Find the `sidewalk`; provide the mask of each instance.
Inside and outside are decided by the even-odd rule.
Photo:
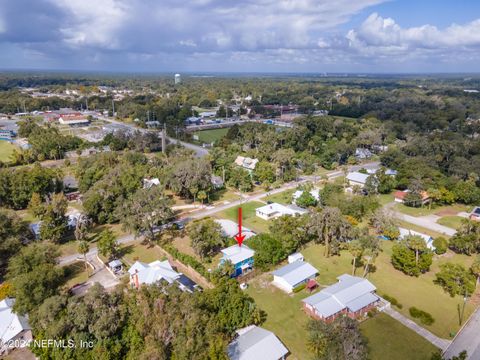
[[[443,351],[445,351],[452,342],[449,340],[440,338],[433,334],[429,331],[420,326],[416,323],[410,319],[401,314],[395,310],[391,308],[387,308],[384,312],[400,322],[424,338]]]

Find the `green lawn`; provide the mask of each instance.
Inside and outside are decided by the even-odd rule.
[[[274,332],[291,352],[291,359],[305,360],[313,358],[306,347],[307,332],[306,327],[309,317],[303,312],[301,300],[311,295],[304,291],[292,295],[288,295],[270,284],[271,275],[263,274],[250,282],[247,293],[254,298],[257,305],[268,314],[266,321],[262,326]],[[388,316],[380,313],[378,316],[360,325],[361,329],[368,340],[371,353],[371,359],[428,359],[430,354],[435,350],[433,346],[415,333]],[[413,352],[417,353],[419,357],[409,357]],[[391,356],[393,353],[397,357]]]
[[[292,196],[296,189],[291,189],[269,196],[265,197],[264,200],[266,201],[270,201],[282,204],[291,204],[292,200]]]
[[[382,206],[394,201],[394,197],[393,194],[380,194],[378,197],[379,202]]]
[[[241,205],[242,209],[243,226],[251,229],[258,233],[264,232],[268,232],[269,222],[260,218],[255,215],[255,209],[259,207],[264,206],[264,204],[256,201],[251,201]],[[238,222],[238,210],[239,206],[235,206],[225,210],[216,214],[215,217],[220,218],[224,218],[229,219],[233,221]]]
[[[367,338],[370,352],[369,359],[374,360],[422,360],[429,359],[433,353],[438,349],[435,346],[405,326],[388,315],[381,313],[374,317],[363,322],[360,326],[362,332]]]
[[[437,223],[451,228],[458,229],[461,225],[464,218],[457,216],[445,216],[438,220]]]
[[[135,242],[135,243],[124,245],[120,248],[121,257],[124,261],[128,267],[138,260],[139,261],[148,263],[152,262],[156,260],[163,260],[166,258],[165,254],[161,251],[159,247],[155,246],[150,247],[139,242]]]
[[[406,206],[403,204],[399,203],[394,205],[396,210],[405,214],[413,216],[424,216],[432,214],[441,213],[449,213],[452,215],[462,211],[468,211],[468,207],[464,205],[458,204],[443,206],[433,205],[430,207],[427,205],[418,208]]]
[[[224,137],[227,133],[229,129],[227,128],[221,128],[219,129],[204,130],[196,132],[195,131],[194,135],[197,135],[199,139],[198,141],[204,143],[210,143],[219,140]]]
[[[0,161],[3,162],[10,162],[11,160],[11,155],[13,154],[14,150],[18,150],[20,149],[8,141],[2,140],[0,140]]]
[[[459,322],[457,310],[457,305],[463,303],[463,297],[457,296],[452,298],[439,286],[434,284],[435,272],[439,272],[439,265],[447,262],[462,263],[468,268],[474,258],[449,252],[443,256],[436,256],[429,272],[418,277],[410,277],[394,269],[390,261],[391,251],[393,243],[388,241],[382,241],[383,251],[376,260],[374,272],[369,274],[368,278],[377,287],[379,295],[386,294],[394,297],[403,305],[403,309],[398,310],[405,316],[410,317],[408,309],[413,306],[430,313],[436,321],[430,326],[421,325],[440,337],[449,338],[450,333],[458,331],[459,327]],[[340,256],[333,256],[327,259],[323,255],[324,246],[314,245],[302,250],[302,253],[309,262],[319,270],[319,283],[325,285],[334,283],[337,276],[346,273],[351,273],[351,255],[344,250]],[[474,308],[473,304],[467,304],[465,319],[473,312]],[[358,269],[356,274],[361,276],[362,269]]]
[[[64,267],[66,274],[66,278],[65,287],[68,289],[77,284],[81,284],[89,279],[85,270],[85,263],[82,261],[77,261]],[[91,269],[89,266],[89,272]]]

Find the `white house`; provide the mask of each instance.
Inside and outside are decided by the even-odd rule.
[[[295,261],[283,267],[272,272],[274,278],[272,284],[276,286],[287,293],[291,293],[297,287],[303,284],[308,282],[308,280],[315,278],[319,271],[307,262],[301,261]]]
[[[271,332],[255,325],[252,325],[245,328],[240,329],[236,331],[238,336],[228,345],[227,353],[230,360],[283,360],[289,352],[288,350],[278,338]]]
[[[358,186],[362,189],[364,187],[368,177],[371,175],[369,174],[365,174],[358,172],[351,172],[347,174],[346,178],[348,182],[349,186]]]
[[[157,178],[147,178],[143,179],[143,188],[145,189],[149,189],[154,186],[158,186],[160,183],[159,179]]]
[[[299,251],[288,256],[288,263],[291,263],[297,261],[304,261],[304,257]]]
[[[238,233],[238,224],[235,222],[231,220],[225,219],[215,219],[214,221],[219,224],[222,228],[222,234],[227,237],[235,237]],[[247,239],[251,237],[256,235],[256,233],[251,230],[247,228],[242,226],[242,234],[245,235],[245,239]]]
[[[403,228],[400,227],[399,230],[400,234],[399,239],[403,239],[408,236],[412,235],[419,236],[424,239],[428,249],[435,251],[435,247],[433,244],[433,239],[431,236],[415,231]]]
[[[75,126],[78,125],[78,126],[83,125],[88,125],[91,121],[86,117],[82,115],[72,114],[64,114],[60,116],[58,120],[60,124],[65,125]]]
[[[309,192],[312,197],[318,202],[320,199],[320,189],[316,188],[313,189],[309,191]],[[292,203],[295,204],[296,204],[296,200],[304,193],[304,190],[297,190],[293,193],[292,198]]]
[[[237,157],[234,162],[237,166],[241,166],[242,167],[250,172],[254,170],[256,166],[256,165],[259,161],[258,159],[240,156],[237,156]]]
[[[265,220],[269,220],[275,218],[285,215],[295,215],[299,214],[299,215],[307,213],[308,211],[299,207],[291,205],[286,206],[278,203],[271,203],[256,209],[256,216],[257,216]]]
[[[13,340],[23,340],[19,343],[21,347],[25,347],[25,341],[28,341],[32,339],[32,334],[30,325],[29,325],[27,317],[15,314],[12,309],[16,299],[6,298],[0,302],[0,358],[14,349],[8,345]]]
[[[174,282],[180,278],[181,274],[175,271],[172,267],[168,260],[162,261],[157,260],[150,263],[144,263],[137,260],[128,271],[130,275],[130,284],[138,288],[142,284],[152,284],[162,280],[166,281],[170,284]]]

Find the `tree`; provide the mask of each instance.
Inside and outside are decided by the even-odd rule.
[[[173,217],[173,213],[170,207],[171,200],[166,197],[160,187],[155,187],[148,189],[139,189],[127,200],[118,208],[118,215],[124,227],[132,232],[137,236],[144,235],[147,242],[151,243],[154,239],[159,226],[167,223]]]
[[[404,238],[406,242],[407,246],[411,249],[415,251],[415,262],[416,266],[418,266],[419,258],[419,254],[427,249],[427,246],[424,239],[421,236],[417,235],[409,235]]]
[[[41,196],[37,193],[33,193],[29,203],[28,208],[33,216],[37,217],[41,217],[44,212],[45,209],[44,209]]]
[[[312,213],[308,225],[308,232],[311,234],[316,236],[314,240],[318,243],[323,243],[325,246],[325,256],[329,257],[331,253],[336,254],[339,249],[339,244],[346,242],[351,239],[352,232],[351,231],[351,226],[343,217],[338,208],[325,207],[323,210]]]
[[[272,236],[280,241],[284,251],[287,255],[292,253],[311,240],[311,236],[306,232],[308,218],[305,216],[293,216],[285,215],[277,218],[272,221],[269,227],[269,230]]]
[[[204,190],[198,192],[198,200],[200,200],[203,205],[204,202],[207,198],[207,194]]]
[[[476,279],[472,273],[471,273],[461,264],[446,263],[441,265],[440,266],[440,271],[436,274],[436,278],[434,282],[439,285],[447,292],[448,292],[452,298],[456,295],[467,296],[471,295],[475,290]]]
[[[271,266],[277,264],[285,258],[287,254],[284,252],[281,241],[277,238],[269,234],[263,233],[265,234],[260,234],[248,239],[248,245],[255,251],[254,260],[255,266],[264,271],[268,270]]]
[[[399,230],[395,223],[393,219],[393,214],[389,213],[385,209],[381,208],[376,211],[370,216],[369,221],[370,225],[375,229],[377,234],[385,236],[390,240],[394,240],[398,238],[400,234]]]
[[[362,335],[358,326],[358,322],[348,317],[338,317],[332,323],[328,323],[318,320],[310,320],[307,326],[308,333],[307,346],[312,353],[315,360],[336,360],[340,359],[357,360],[366,360],[368,355],[368,351],[366,339]]]
[[[253,174],[255,180],[261,182],[262,184],[269,183],[267,184],[272,184],[275,180],[275,169],[274,165],[266,161],[260,161],[256,166]]]
[[[236,167],[231,170],[230,176],[227,182],[228,185],[237,189],[243,192],[247,192],[252,191],[253,187],[251,177],[248,171],[240,167]]]
[[[24,248],[17,254],[10,259],[7,276],[13,287],[13,295],[16,299],[14,310],[21,314],[27,313],[39,306],[45,299],[58,293],[58,289],[64,280],[64,269],[56,266],[59,253],[58,249],[54,246],[50,244],[40,243],[32,243]]]
[[[59,243],[62,239],[67,229],[67,217],[65,216],[68,205],[67,198],[61,193],[53,194],[45,206],[41,218],[42,222],[40,228],[40,235],[41,239],[50,241],[54,243]]]
[[[88,242],[84,240],[80,241],[79,241],[77,249],[79,253],[83,255],[85,267],[85,270],[87,274],[87,278],[89,276],[87,259],[86,255],[89,251],[90,247]]]
[[[413,276],[417,276],[428,271],[432,263],[432,259],[433,255],[431,251],[427,250],[423,252],[419,253],[418,262],[417,260],[415,251],[409,248],[406,242],[404,241],[393,245],[392,250],[391,260],[392,264],[396,269],[401,271],[408,275]]]
[[[353,258],[352,265],[352,276],[355,274],[356,264],[357,259],[362,255],[364,249],[363,248],[359,240],[352,240],[348,245],[348,249],[351,254]]]
[[[88,232],[89,229],[91,225],[91,221],[86,215],[82,214],[77,220],[76,224],[75,225],[74,235],[76,240],[78,241],[85,240],[87,236]]]
[[[433,240],[433,245],[435,248],[435,253],[439,255],[446,253],[449,243],[447,239],[443,237],[438,237]]]
[[[99,235],[98,241],[98,245],[97,245],[99,253],[103,256],[109,259],[116,257],[118,253],[119,249],[119,245],[114,234],[111,230],[107,229],[102,231]]]
[[[365,265],[364,270],[363,277],[366,277],[370,269],[370,264],[375,262],[376,258],[377,258],[380,251],[381,251],[380,240],[378,237],[374,236],[368,234],[368,229],[364,229],[359,237],[359,243],[363,250],[362,252],[364,257],[367,261]]]
[[[308,191],[304,190],[300,196],[296,199],[295,203],[300,207],[305,208],[312,207],[316,206],[317,202],[317,201],[312,194]]]
[[[479,252],[480,248],[480,222],[464,219],[460,227],[455,234],[449,241],[449,247],[456,252],[471,255],[472,253]]]
[[[477,281],[477,285],[480,281],[480,255],[478,255],[472,264],[470,269],[472,273],[476,276]]]
[[[187,225],[187,232],[191,240],[192,249],[202,258],[213,256],[221,247],[225,245],[226,240],[222,234],[222,229],[220,225],[211,218],[204,218],[206,219],[197,220],[192,222]]]

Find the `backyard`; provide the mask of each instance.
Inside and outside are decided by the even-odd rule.
[[[14,150],[18,150],[20,149],[8,141],[2,140],[0,140],[0,162],[10,162],[11,160],[11,155],[13,154]]]
[[[258,233],[267,232],[269,226],[269,222],[260,218],[255,215],[255,209],[259,207],[266,205],[256,201],[251,201],[241,205],[242,209],[242,215],[243,221],[242,225]],[[238,210],[239,206],[235,206],[217,213],[215,217],[220,219],[222,218],[229,219],[233,221],[238,222]]]
[[[263,274],[252,281],[247,291],[255,300],[258,307],[267,312],[267,320],[262,326],[274,332],[284,343],[291,352],[292,359],[307,359],[313,357],[306,347],[306,341],[308,334],[305,328],[309,318],[302,310],[301,300],[311,295],[303,291],[292,295],[286,294],[269,283],[271,275]],[[370,351],[369,359],[375,360],[392,359],[428,359],[437,348],[412,331],[385,314],[380,314],[361,324],[361,331],[367,338]]]
[[[296,189],[291,189],[272,195],[268,196],[264,198],[266,201],[270,201],[273,202],[288,205],[286,204],[291,204],[292,200],[292,196]]]

